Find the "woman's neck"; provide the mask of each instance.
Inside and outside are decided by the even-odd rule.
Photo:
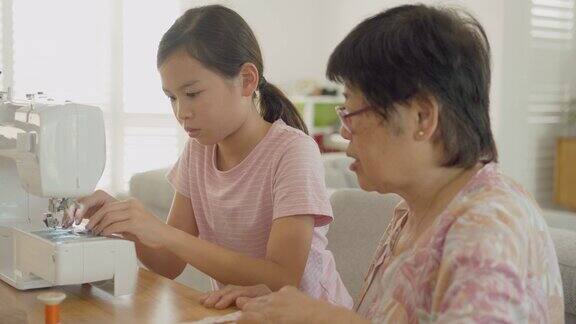
[[[418,181],[413,185],[403,190],[402,195],[408,205],[410,212],[406,225],[407,229],[416,230],[419,228],[427,228],[448,205],[451,201],[466,185],[477,172],[481,169],[483,165],[479,164],[469,169],[455,168],[437,168],[426,171],[421,175],[417,177]]]
[[[271,126],[271,123],[266,122],[255,109],[253,109],[242,125],[233,133],[217,144],[217,166],[219,170],[225,171],[230,169],[242,162],[266,135]]]

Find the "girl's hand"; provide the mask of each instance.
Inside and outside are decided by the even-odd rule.
[[[229,285],[217,291],[205,293],[200,296],[200,302],[206,307],[210,308],[223,309],[227,308],[236,303],[237,299],[241,297],[248,298],[253,298],[267,295],[272,292],[265,284],[259,284],[261,285],[249,286],[241,286]]]
[[[103,206],[108,203],[115,202],[118,200],[116,199],[104,191],[98,190],[90,195],[76,200],[76,204],[69,207],[64,216],[62,223],[64,228],[68,228],[74,223],[77,225],[81,223],[84,218],[89,218],[97,212]]]
[[[94,234],[108,236],[114,234],[120,234],[129,239],[134,240],[134,236],[141,243],[152,248],[158,248],[163,247],[164,230],[169,227],[154,215],[147,211],[141,203],[135,199],[129,199],[125,201],[115,201],[104,204],[99,210],[90,217],[86,228],[92,231]]]

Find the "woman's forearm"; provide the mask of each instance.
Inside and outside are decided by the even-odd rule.
[[[259,284],[264,284],[274,291],[278,290],[284,286],[289,285],[297,287],[299,286],[300,277],[288,271],[279,264],[269,260],[250,257],[234,251],[224,248],[212,243],[202,240],[176,228],[170,227],[166,227],[163,232],[164,250],[170,251],[174,255],[185,262],[190,264],[223,284],[230,284],[248,286]]]

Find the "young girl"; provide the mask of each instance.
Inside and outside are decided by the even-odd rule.
[[[163,89],[170,101],[175,115],[190,137],[181,156],[167,176],[176,191],[166,225],[135,200],[118,201],[101,190],[80,200],[83,208],[70,211],[69,223],[89,217],[87,228],[101,235],[120,234],[135,242],[139,259],[151,270],[169,278],[176,278],[190,264],[213,278],[221,290],[203,296],[205,306],[223,308],[234,303],[237,297],[259,295],[289,285],[298,287],[310,296],[351,308],[352,302],[336,270],[332,254],[327,250],[326,225],[332,221],[331,208],[323,177],[323,167],[317,145],[306,133],[306,128],[295,108],[280,90],[264,79],[261,51],[252,30],[236,12],[221,6],[208,6],[190,9],[171,26],[159,44],[157,63]]]

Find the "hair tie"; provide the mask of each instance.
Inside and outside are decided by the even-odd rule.
[[[259,82],[258,87],[260,89],[261,89],[267,85],[268,84],[264,76],[262,76]]]

